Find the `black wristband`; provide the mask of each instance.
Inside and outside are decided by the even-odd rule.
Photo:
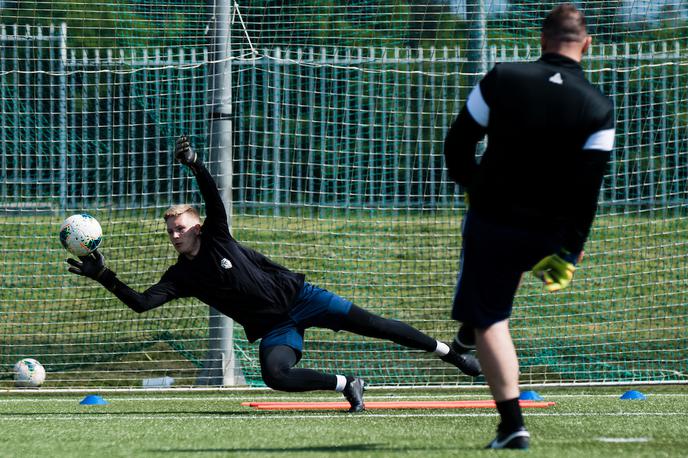
[[[200,170],[204,165],[200,158],[199,158],[197,154],[195,161],[192,163],[187,164],[187,165],[194,175],[197,175]]]
[[[101,272],[96,280],[107,289],[111,291],[115,287],[116,274],[111,270],[107,268],[103,268],[105,269]]]

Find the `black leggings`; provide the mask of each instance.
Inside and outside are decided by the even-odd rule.
[[[260,354],[261,371],[264,382],[271,388],[282,391],[295,392],[318,390],[333,390],[336,386],[336,376],[308,369],[298,369],[294,368],[301,356],[297,350],[285,345],[279,345],[261,349]],[[354,305],[346,316],[342,318],[341,329],[364,336],[388,340],[407,347],[430,352],[436,349],[436,340],[405,323],[397,320],[383,318]]]

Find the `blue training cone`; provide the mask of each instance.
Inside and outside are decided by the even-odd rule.
[[[519,397],[520,400],[527,400],[540,401],[544,399],[535,391],[522,391]]]
[[[80,402],[81,405],[105,405],[109,404],[108,401],[97,395],[88,395],[81,401]]]
[[[633,390],[629,390],[624,393],[620,398],[620,399],[625,400],[646,400],[646,396],[642,393],[639,391]]]

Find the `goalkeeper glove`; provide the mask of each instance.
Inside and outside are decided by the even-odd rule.
[[[191,166],[195,164],[197,159],[197,155],[192,149],[186,136],[180,136],[176,141],[174,156],[177,161],[184,165]]]
[[[581,256],[562,251],[558,253],[547,256],[537,263],[532,269],[532,273],[544,283],[547,291],[552,292],[566,288],[572,280],[576,268],[575,265]]]
[[[105,273],[112,272],[104,266],[104,258],[100,252],[97,250],[88,255],[79,257],[80,261],[78,261],[72,258],[67,259],[67,263],[70,264],[69,271],[75,274],[87,277],[97,281],[101,281],[106,277],[110,277]]]

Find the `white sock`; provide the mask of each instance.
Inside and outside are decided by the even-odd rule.
[[[440,356],[444,356],[448,354],[450,351],[450,349],[448,345],[440,341],[437,341],[437,345],[435,351],[434,349],[434,353]]]
[[[346,377],[342,375],[336,375],[337,382],[335,390],[337,392],[342,392],[345,388],[347,381]]]

